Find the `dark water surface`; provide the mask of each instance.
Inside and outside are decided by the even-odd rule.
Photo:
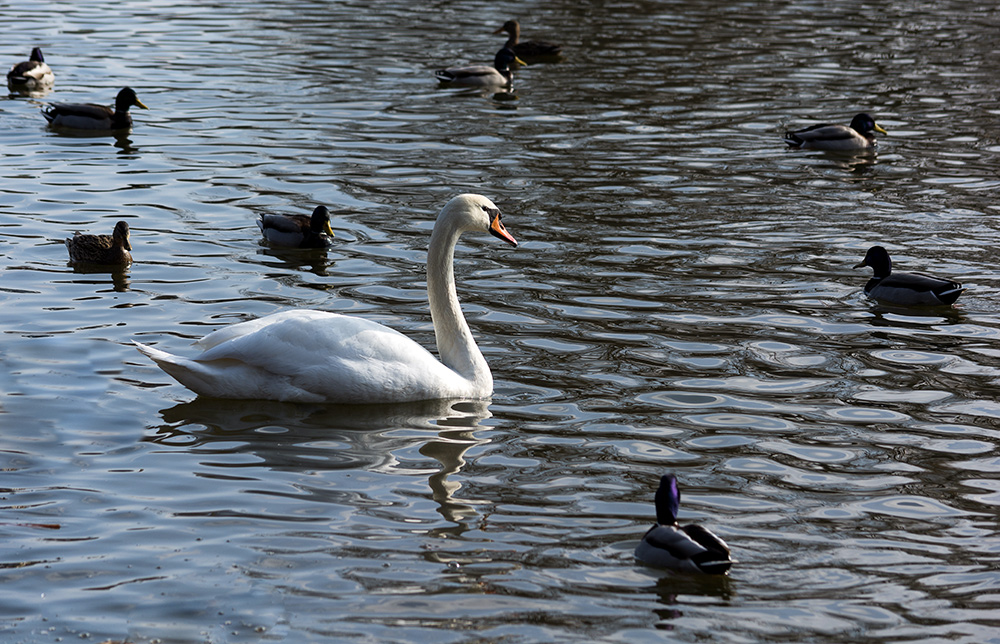
[[[134,642],[1000,642],[1000,320],[998,256],[1000,10],[994,2],[613,2],[375,2],[95,2],[7,4],[6,66],[40,45],[57,77],[52,92],[0,101],[0,461],[1,477],[0,640],[15,642],[128,640]],[[471,235],[456,253],[460,298],[497,381],[492,402],[353,408],[197,399],[133,349],[132,339],[190,355],[189,342],[221,326],[298,306],[349,312],[387,323],[432,347],[422,268],[433,216],[452,195],[470,190],[499,204],[519,249]],[[701,522],[730,542],[738,562],[721,581],[673,575],[636,565],[631,551],[653,518],[652,498],[660,474],[676,471],[685,492],[681,519]],[[441,90],[431,72],[448,64],[490,61],[503,39],[490,33],[511,16],[521,18],[524,36],[562,41],[566,58],[517,70],[514,93]],[[871,271],[851,269],[876,242],[888,247],[899,268],[950,275],[970,288],[954,310],[906,310],[876,306],[860,293]],[[68,136],[46,130],[38,109],[48,101],[110,101],[127,84],[148,105],[127,137]],[[847,122],[861,110],[887,128],[877,155],[848,157],[784,150],[782,131],[823,121]],[[337,243],[327,251],[286,251],[263,245],[254,222],[260,213],[307,213],[320,202],[331,208]],[[129,221],[136,262],[123,272],[81,272],[68,265],[62,240],[76,230],[108,233],[119,218]]]

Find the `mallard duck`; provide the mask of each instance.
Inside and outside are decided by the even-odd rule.
[[[733,563],[728,546],[724,541],[704,527],[694,524],[680,526],[677,522],[680,500],[680,494],[676,477],[672,474],[665,474],[661,479],[655,498],[657,523],[647,531],[635,551],[635,557],[648,565],[680,571],[710,574],[726,574]]]
[[[520,41],[520,27],[518,21],[511,19],[493,33],[498,34],[506,32],[509,36],[505,46],[513,51],[518,58],[526,59],[558,56],[561,52],[561,45],[543,41]]]
[[[117,130],[129,128],[133,122],[128,109],[134,105],[144,109],[149,109],[138,98],[135,92],[130,87],[125,87],[118,92],[114,108],[96,104],[55,103],[50,105],[43,109],[42,114],[51,126],[56,127],[85,130]]]
[[[493,394],[492,374],[462,314],[455,286],[453,263],[455,247],[464,232],[489,233],[515,247],[517,243],[502,224],[500,210],[484,195],[462,194],[449,201],[437,216],[427,251],[427,292],[440,360],[411,339],[394,330],[370,320],[323,311],[291,310],[219,329],[196,343],[204,352],[193,358],[180,357],[136,342],[137,347],[176,380],[204,397],[335,403],[396,403],[448,398],[485,399]]]
[[[132,259],[131,255],[130,232],[128,222],[120,221],[115,224],[112,235],[99,235],[75,233],[74,237],[65,239],[65,244],[68,250],[71,262],[111,265],[122,265],[131,263]]]
[[[844,151],[861,150],[876,147],[877,143],[873,132],[888,134],[886,130],[876,124],[873,118],[867,114],[862,113],[855,116],[852,120],[850,126],[823,124],[813,126],[793,132],[786,132],[783,139],[789,146],[800,149],[811,149],[833,151]]]
[[[513,62],[524,64],[510,49],[505,47],[497,52],[493,66],[483,65],[458,66],[436,71],[435,76],[443,84],[454,86],[481,87],[494,86],[509,86],[512,82],[512,73],[509,66]]]
[[[9,87],[13,89],[33,89],[51,86],[54,82],[54,75],[51,69],[45,62],[41,49],[36,46],[31,52],[29,60],[13,65],[7,74],[7,82]]]
[[[953,304],[965,289],[961,283],[920,273],[892,272],[890,256],[883,246],[873,246],[867,252],[863,260],[853,267],[858,268],[867,266],[873,268],[873,276],[864,287],[864,293],[870,298],[887,303],[908,306],[932,306]]]
[[[321,205],[315,208],[311,216],[299,215],[262,215],[257,223],[264,237],[274,245],[303,248],[322,248],[330,245],[331,239],[334,235],[330,222],[328,209]]]

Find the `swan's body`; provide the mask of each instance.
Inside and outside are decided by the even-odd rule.
[[[518,58],[527,59],[535,59],[554,58],[559,56],[561,52],[561,45],[544,41],[520,41],[520,28],[518,20],[508,20],[505,24],[496,30],[493,34],[507,33],[509,37],[504,47],[511,49]]]
[[[65,239],[65,244],[67,248],[71,262],[110,265],[125,265],[131,263],[132,259],[131,255],[130,232],[127,222],[119,221],[114,227],[112,235],[99,235],[75,233],[74,237]]]
[[[54,103],[43,109],[42,113],[51,127],[96,131],[105,130],[109,131],[127,129],[132,125],[132,119],[129,113],[129,108],[134,105],[144,109],[148,109],[138,98],[135,92],[131,88],[125,87],[117,94],[114,108],[96,104]]]
[[[274,214],[261,216],[257,223],[264,237],[273,244],[281,246],[304,248],[324,248],[330,245],[331,239],[334,235],[330,222],[328,209],[321,205],[315,208],[311,216],[299,215],[280,215]]]
[[[36,47],[31,52],[29,60],[13,65],[7,74],[7,82],[10,89],[31,90],[45,88],[52,86],[54,82],[54,75],[51,69],[45,62],[40,48]]]
[[[684,526],[678,525],[676,517],[679,510],[680,494],[675,475],[667,474],[662,477],[655,497],[657,524],[648,530],[635,551],[635,557],[648,565],[680,571],[709,574],[726,574],[733,563],[728,546],[723,540],[705,528],[695,524]]]
[[[505,47],[496,54],[493,66],[485,65],[474,65],[458,67],[453,67],[436,71],[435,76],[443,84],[451,86],[478,87],[505,87],[512,84],[512,73],[510,69],[510,63],[517,62],[524,65],[511,50]]]
[[[293,310],[222,328],[196,343],[204,352],[193,359],[177,356],[137,343],[137,347],[171,376],[200,395],[223,398],[342,403],[387,403],[449,398],[489,398],[494,382],[488,365],[477,346],[461,310],[455,288],[453,266],[454,249],[463,231],[489,232],[516,247],[516,240],[503,228],[498,208],[484,196],[466,194],[453,198],[439,214],[429,244],[427,262],[427,288],[440,361],[420,345],[395,330],[361,318],[313,310]]]
[[[874,246],[868,250],[864,259],[853,268],[872,267],[874,272],[873,277],[865,284],[864,293],[870,298],[886,303],[907,306],[936,306],[953,304],[965,289],[960,283],[950,280],[921,273],[892,272],[890,256],[884,247]]]
[[[812,149],[832,151],[856,151],[876,147],[877,143],[873,132],[888,134],[881,126],[877,125],[873,118],[867,114],[862,113],[855,116],[849,126],[824,124],[812,126],[798,131],[786,132],[783,139],[790,147],[802,149]]]

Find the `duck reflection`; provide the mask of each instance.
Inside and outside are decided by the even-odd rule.
[[[160,411],[164,423],[144,440],[166,446],[180,447],[193,452],[226,455],[252,454],[254,459],[233,459],[228,467],[265,467],[278,470],[305,471],[336,469],[392,470],[399,466],[395,454],[419,441],[426,441],[419,449],[420,453],[435,460],[440,466],[428,479],[433,499],[439,504],[438,512],[448,520],[458,524],[476,512],[475,507],[480,502],[455,499],[462,485],[448,478],[460,472],[466,461],[464,455],[470,447],[490,442],[473,434],[490,415],[487,401],[440,400],[388,405],[329,405],[199,398]],[[430,439],[421,433],[415,437],[413,430],[433,431]],[[458,525],[443,530],[465,529]]]
[[[294,271],[307,271],[319,277],[326,277],[331,261],[326,248],[294,248],[266,247],[258,250],[258,256],[253,258],[254,263],[258,262],[268,267]]]
[[[117,292],[127,292],[130,288],[130,275],[128,266],[118,266],[69,263],[69,265],[75,274],[94,275],[99,274],[110,275],[113,290]],[[84,280],[80,279],[73,282],[104,285],[107,281],[92,279]]]
[[[682,597],[714,597],[721,603],[729,602],[732,598],[731,577],[727,576],[692,575],[678,574],[663,570],[653,590],[657,596],[657,606],[653,611],[662,622],[669,622],[684,617],[684,607],[695,602],[679,600]],[[700,610],[705,608],[706,601],[698,600],[697,604]],[[670,628],[670,624],[659,624],[660,628]]]

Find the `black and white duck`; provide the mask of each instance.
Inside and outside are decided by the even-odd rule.
[[[887,134],[887,131],[877,124],[872,117],[864,113],[855,116],[849,126],[826,124],[817,125],[795,131],[786,132],[783,139],[789,146],[799,149],[809,149],[833,151],[857,151],[876,147],[877,143],[873,132]]]
[[[509,48],[505,47],[498,51],[495,57],[493,66],[483,64],[452,67],[436,71],[435,76],[442,84],[450,86],[477,87],[506,87],[511,85],[513,77],[510,66],[513,62],[524,64]]]
[[[11,67],[7,74],[7,83],[9,88],[19,90],[30,90],[46,88],[52,86],[54,82],[54,75],[50,67],[44,60],[40,47],[34,47],[31,52],[29,60],[17,63]]]
[[[686,572],[720,575],[727,573],[733,562],[728,546],[723,540],[702,526],[695,524],[680,526],[677,521],[680,502],[680,494],[676,477],[673,473],[662,476],[655,498],[657,523],[645,533],[635,552],[635,558],[651,566]]]

